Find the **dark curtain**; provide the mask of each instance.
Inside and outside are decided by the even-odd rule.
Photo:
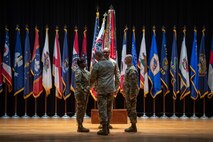
[[[100,23],[101,25],[103,15],[109,8],[111,4],[114,8],[116,13],[117,46],[119,61],[121,55],[123,31],[125,26],[127,25],[129,29],[127,35],[127,41],[128,54],[131,50],[131,43],[132,27],[135,26],[136,30],[136,41],[137,53],[139,54],[142,32],[142,27],[146,26],[146,42],[148,56],[151,43],[152,27],[156,25],[156,31],[158,47],[158,51],[160,51],[161,45],[161,27],[166,26],[167,46],[170,60],[173,34],[172,30],[175,25],[177,29],[178,52],[180,52],[181,44],[183,35],[182,30],[185,25],[187,29],[186,43],[188,50],[188,57],[190,60],[192,46],[193,34],[193,29],[195,25],[197,28],[198,34],[197,38],[199,47],[202,33],[202,27],[206,26],[206,48],[207,64],[209,59],[209,52],[212,33],[213,20],[212,16],[213,10],[209,1],[179,0],[174,0],[170,1],[164,0],[83,0],[37,0],[33,1],[29,0],[19,0],[15,1],[9,0],[2,0],[0,6],[0,42],[1,54],[4,46],[5,31],[4,28],[6,24],[9,29],[11,57],[13,59],[16,35],[15,28],[17,24],[19,25],[21,30],[22,48],[24,48],[25,29],[25,25],[29,25],[31,50],[33,50],[34,38],[34,29],[36,25],[39,30],[40,49],[42,53],[45,37],[45,28],[48,24],[49,30],[50,59],[52,57],[54,44],[55,30],[57,25],[59,28],[60,44],[62,53],[64,31],[63,28],[66,24],[68,28],[68,34],[69,54],[71,60],[74,36],[74,26],[78,27],[80,50],[82,42],[84,26],[87,25],[88,59],[90,59],[94,25],[96,8],[99,7],[100,17]],[[54,93],[55,89],[52,89],[51,93],[48,97],[47,104],[48,105],[47,112],[49,116],[54,115],[55,112],[54,107]],[[14,98],[13,93],[7,94],[7,111],[10,116],[14,115]],[[17,112],[20,117],[24,114],[24,102],[23,95],[21,92],[17,97]],[[75,103],[73,93],[67,100],[67,109],[68,115],[72,116],[75,111]],[[162,113],[163,104],[162,103],[162,93],[155,98],[155,113],[160,116]],[[170,116],[173,112],[173,104],[172,95],[171,93],[166,96],[166,113]],[[44,94],[43,92],[37,100],[38,104],[37,114],[41,117],[44,113]],[[146,100],[146,112],[150,117],[153,113],[153,100],[149,94]],[[187,116],[191,116],[193,112],[193,102],[189,95],[186,98],[186,112]],[[143,113],[143,95],[141,90],[138,96],[137,112],[140,117]],[[27,100],[28,115],[30,116],[34,115],[34,99],[31,95]],[[124,97],[119,93],[115,101],[115,108],[124,108]],[[196,102],[196,114],[200,117],[203,113],[203,100],[199,99]],[[179,94],[176,103],[176,114],[181,117],[183,110],[183,101],[179,101]],[[212,103],[212,99],[206,99],[206,112],[207,116],[213,115]],[[0,95],[0,116],[4,115],[4,101],[5,95],[3,91]],[[60,116],[64,115],[64,100],[58,100],[58,108],[57,112]],[[87,111],[87,114],[90,115],[90,111],[94,106],[94,101],[90,95]]]

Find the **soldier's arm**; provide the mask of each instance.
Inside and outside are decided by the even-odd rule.
[[[129,82],[130,81],[129,85],[130,83],[130,94],[134,94],[137,93],[138,89],[138,74],[135,70],[131,70],[129,74],[130,78]]]
[[[115,86],[117,91],[118,91],[120,83],[120,73],[117,63],[115,65]]]
[[[84,89],[82,85],[81,86],[81,82],[82,76],[81,71],[78,71],[78,69],[75,73],[75,79],[76,87],[77,91],[82,92],[83,92],[83,88]]]
[[[93,87],[97,79],[97,71],[98,69],[97,64],[95,64],[92,69],[90,79],[90,86]]]

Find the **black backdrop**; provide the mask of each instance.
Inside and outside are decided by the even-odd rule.
[[[201,32],[203,26],[206,26],[206,47],[207,63],[209,59],[209,53],[213,24],[212,16],[213,10],[209,1],[189,0],[174,0],[170,1],[164,0],[94,0],[87,1],[83,0],[38,0],[34,1],[28,0],[19,0],[15,1],[9,0],[2,0],[0,6],[0,48],[3,52],[5,34],[4,27],[7,25],[9,29],[11,56],[13,58],[15,43],[15,28],[18,23],[21,29],[22,49],[24,44],[25,32],[24,28],[27,23],[29,25],[30,33],[31,50],[33,50],[34,38],[34,29],[36,25],[40,31],[39,36],[41,52],[43,48],[45,36],[45,26],[49,25],[49,39],[51,60],[54,45],[55,27],[59,27],[60,44],[62,50],[64,32],[63,28],[66,24],[68,28],[68,35],[69,55],[72,56],[72,50],[74,31],[74,26],[78,27],[80,50],[82,41],[84,26],[87,25],[88,49],[88,59],[90,59],[96,8],[98,5],[100,14],[100,25],[102,21],[102,16],[109,8],[111,4],[114,8],[116,13],[117,46],[119,62],[122,45],[123,30],[126,24],[129,29],[127,35],[127,41],[128,54],[131,50],[131,41],[132,27],[135,26],[136,30],[136,41],[137,53],[139,53],[142,31],[142,26],[146,26],[146,37],[147,53],[149,54],[151,39],[152,26],[156,26],[156,32],[158,47],[158,51],[160,51],[161,43],[161,27],[166,26],[167,46],[170,60],[171,53],[172,37],[172,29],[175,24],[177,28],[178,53],[180,51],[182,36],[182,29],[185,25],[187,29],[186,43],[188,50],[188,58],[190,59],[193,35],[193,29],[196,25],[198,32],[197,38],[199,46],[202,33]],[[53,88],[48,98],[47,104],[48,106],[47,111],[48,115],[54,115],[54,90]],[[14,115],[14,100],[13,93],[7,95],[8,99],[7,111],[10,116]],[[18,96],[18,105],[17,112],[21,117],[24,113],[24,101],[22,94],[21,92]],[[166,96],[166,111],[169,117],[172,115],[172,95],[171,93]],[[38,100],[38,108],[37,112],[40,117],[44,114],[44,94],[42,93]],[[190,96],[186,96],[186,112],[187,116],[191,116],[193,112],[193,104]],[[156,97],[156,113],[158,116],[162,115],[162,93]],[[148,95],[146,102],[146,111],[147,115],[151,116],[153,112],[153,99]],[[67,100],[68,115],[72,116],[74,113],[74,98],[73,94]],[[138,96],[138,104],[137,106],[138,116],[143,115],[143,95],[141,90]],[[30,116],[34,115],[34,98],[31,96],[28,100],[28,115]],[[206,99],[206,112],[207,116],[213,115],[212,103],[213,99]],[[200,117],[203,113],[202,100],[198,99],[196,102],[196,114]],[[124,100],[121,94],[117,95],[115,108],[124,108]],[[183,107],[182,101],[179,101],[179,94],[176,103],[176,112],[178,116],[181,116]],[[64,100],[58,100],[58,113],[60,116],[64,115]],[[4,115],[4,92],[0,94],[0,116]],[[91,96],[90,97],[87,110],[87,114],[90,115],[91,108],[94,108],[94,102]]]

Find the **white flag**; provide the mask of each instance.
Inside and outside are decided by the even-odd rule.
[[[180,92],[181,94],[180,99],[182,99],[187,95],[190,93],[190,87],[189,74],[188,59],[187,54],[187,50],[185,42],[185,35],[183,38],[181,49],[180,57],[179,66],[180,71],[179,73],[181,74],[179,74],[181,82],[180,83]]]
[[[46,33],[45,42],[42,54],[43,71],[42,74],[42,84],[46,92],[46,95],[49,95],[50,93],[50,91],[52,87],[52,80],[51,69],[51,65],[49,53],[49,44],[48,29],[46,29]]]
[[[139,56],[138,67],[140,70],[140,88],[144,90],[144,96],[146,96],[149,92],[148,77],[147,70],[148,72],[147,67],[147,57],[146,50],[145,35],[145,30],[143,30],[143,35],[141,43]]]

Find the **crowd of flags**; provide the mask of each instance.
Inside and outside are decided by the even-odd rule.
[[[164,27],[162,29],[162,38],[160,54],[159,55],[156,39],[155,27],[153,26],[151,43],[151,47],[146,47],[145,31],[145,27],[143,27],[142,36],[139,54],[137,52],[135,32],[134,26],[132,32],[131,53],[133,58],[132,63],[139,71],[139,83],[145,97],[149,94],[154,98],[162,92],[163,95],[167,95],[170,91],[174,100],[178,98],[182,99],[190,94],[192,99],[195,100],[199,97],[204,98],[207,94],[209,98],[213,96],[213,37],[211,45],[208,72],[207,71],[207,65],[205,41],[205,30],[203,28],[200,46],[197,45],[197,32],[195,27],[192,45],[191,58],[189,61],[188,56],[186,42],[186,29],[183,30],[183,37],[179,55],[178,56],[177,35],[175,26],[173,30],[173,38],[172,45],[168,46],[166,38],[166,31]],[[3,92],[3,82],[7,86],[6,89],[10,94],[13,88],[14,95],[16,95],[23,91],[24,97],[25,99],[32,95],[36,98],[43,92],[47,95],[49,95],[51,91],[53,82],[55,89],[55,96],[60,99],[66,99],[71,95],[71,91],[75,92],[75,71],[77,67],[77,60],[79,57],[83,57],[87,59],[88,50],[87,46],[87,28],[83,31],[82,49],[81,55],[79,51],[78,30],[76,27],[74,33],[74,39],[72,51],[72,59],[68,54],[69,49],[67,35],[67,27],[64,28],[64,35],[62,57],[61,56],[58,28],[56,27],[53,54],[53,60],[50,59],[49,44],[48,28],[46,28],[44,45],[42,55],[40,55],[41,49],[39,42],[39,31],[37,27],[35,29],[35,36],[32,56],[31,53],[29,35],[29,30],[26,26],[25,41],[22,47],[19,26],[16,29],[16,41],[15,45],[13,67],[11,62],[10,52],[9,31],[6,27],[5,32],[5,40],[3,57],[0,51],[0,92]],[[87,69],[91,70],[96,61],[94,57],[94,53],[105,48],[110,48],[110,57],[118,62],[116,34],[115,11],[111,8],[108,12],[103,15],[101,29],[99,26],[99,13],[97,10],[95,22],[93,40],[91,48],[90,66],[87,62]],[[127,33],[128,29],[126,26],[123,33],[123,38],[121,50],[120,72],[121,74],[120,91],[122,94],[125,71],[127,67],[124,62],[125,57],[127,53]],[[90,92],[94,99],[96,100],[96,93],[93,87]],[[168,48],[171,48],[171,60],[168,59]],[[147,48],[151,48],[149,54],[147,52]]]

